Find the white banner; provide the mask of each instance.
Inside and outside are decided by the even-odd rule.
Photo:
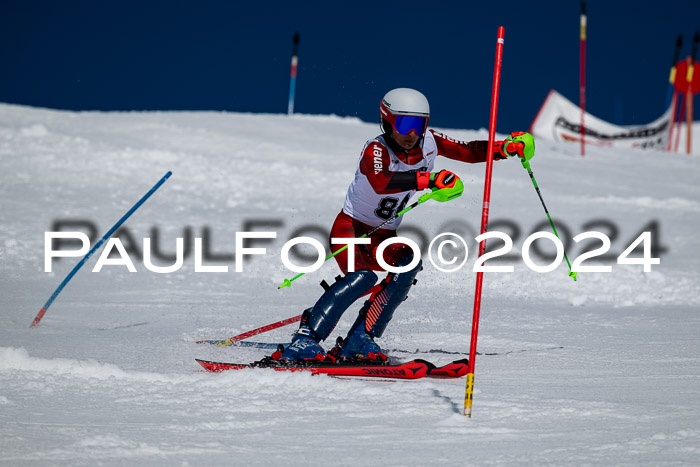
[[[585,113],[585,143],[598,146],[609,147],[648,148],[666,149],[668,142],[668,136],[671,113],[670,107],[663,115],[652,123],[638,127],[628,127],[618,126],[604,121],[588,113]],[[540,110],[531,125],[530,132],[540,138],[556,141],[564,141],[580,143],[581,137],[580,125],[581,121],[581,109],[573,103],[554,90],[550,90]]]

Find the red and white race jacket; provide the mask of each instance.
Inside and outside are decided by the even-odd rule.
[[[389,219],[406,206],[412,194],[416,192],[419,186],[427,186],[426,182],[418,183],[418,177],[426,177],[434,168],[435,160],[438,155],[464,162],[473,163],[484,162],[486,158],[487,141],[477,141],[465,142],[456,140],[432,129],[427,131],[420,145],[409,151],[402,151],[397,154],[390,146],[383,135],[367,141],[359,158],[355,176],[348,189],[342,212],[363,223],[375,227]],[[402,216],[382,227],[388,229],[396,229],[402,221]],[[498,159],[504,158],[496,153],[493,158]]]

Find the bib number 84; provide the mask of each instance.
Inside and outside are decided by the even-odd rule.
[[[395,197],[385,197],[381,199],[378,206],[374,212],[377,217],[385,221],[391,219],[398,212],[404,209],[410,197],[410,193],[403,198],[399,205],[399,198]]]

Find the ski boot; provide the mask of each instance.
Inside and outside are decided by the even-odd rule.
[[[359,326],[352,330],[345,339],[340,339],[339,350],[331,353],[337,353],[338,357],[344,360],[354,360],[388,362],[388,356],[384,354],[379,346],[374,340],[372,336],[365,331],[364,326]]]
[[[273,355],[273,359],[293,362],[297,362],[315,360],[322,360],[326,359],[327,355],[325,351],[319,342],[318,336],[306,326],[302,325],[295,333],[290,344],[281,354]]]

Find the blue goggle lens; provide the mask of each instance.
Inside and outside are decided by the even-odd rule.
[[[408,135],[413,129],[419,135],[423,135],[426,129],[427,125],[428,117],[410,116],[406,116],[400,115],[396,117],[394,126],[397,131],[403,135]]]

